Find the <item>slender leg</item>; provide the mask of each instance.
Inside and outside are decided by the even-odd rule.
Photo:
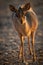
[[[32,50],[30,45],[30,41],[29,38],[31,37],[28,37],[28,42],[29,54],[31,55],[32,54]]]
[[[24,46],[23,39],[24,41],[23,36],[20,36],[21,41],[20,52],[19,54],[19,58],[22,59],[22,63],[24,60]]]
[[[35,32],[32,32],[31,36],[32,40],[31,43],[32,41],[32,45],[33,57],[33,61],[36,61],[36,57],[34,45],[35,37]]]

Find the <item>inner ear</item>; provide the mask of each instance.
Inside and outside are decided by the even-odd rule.
[[[17,10],[13,5],[9,5],[9,9],[13,12],[17,12]]]
[[[26,11],[30,9],[30,3],[27,3],[27,5],[26,3],[22,9],[24,11]]]

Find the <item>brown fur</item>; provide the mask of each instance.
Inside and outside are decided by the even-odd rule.
[[[30,54],[32,54],[33,55],[33,60],[36,60],[36,55],[35,56],[34,39],[35,39],[35,32],[36,32],[38,26],[38,20],[37,20],[37,17],[35,13],[33,10],[30,10],[31,6],[30,6],[30,3],[25,4],[25,6],[22,8],[21,7],[18,10],[15,7],[10,6],[10,10],[17,13],[16,14],[18,13],[19,16],[16,18],[16,16],[15,15],[16,23],[14,23],[16,25],[16,23],[19,25],[14,27],[15,27],[18,33],[21,41],[21,46],[20,46],[20,53],[19,53],[19,58],[22,58],[22,60],[24,60],[24,47],[23,46],[24,46],[24,44],[23,41],[25,36],[27,36],[28,37],[28,47],[29,47],[29,52],[30,52]],[[25,14],[28,12],[29,12],[31,16],[31,19],[32,20],[31,23],[32,23],[32,26],[30,27],[29,23],[28,23]],[[30,42],[29,42],[29,39],[31,35],[31,42],[32,42],[32,50],[30,46]],[[20,21],[17,23],[17,19]],[[20,23],[22,21],[22,23]],[[23,13],[26,12],[26,13]],[[14,20],[13,20],[14,21]],[[20,32],[21,31],[21,32]]]

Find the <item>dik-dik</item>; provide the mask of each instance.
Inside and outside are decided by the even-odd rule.
[[[22,61],[24,60],[24,39],[26,35],[28,39],[28,41],[29,53],[33,55],[33,61],[37,60],[36,59],[35,48],[34,47],[35,35],[38,25],[38,20],[36,14],[33,10],[30,4],[31,3],[29,3],[25,4],[23,7],[19,7],[18,10],[12,5],[9,5],[10,10],[13,12],[12,17],[13,22],[14,26],[16,29],[20,38],[21,42],[20,50],[19,54],[19,58],[23,60]],[[29,38],[31,37],[31,39],[32,49],[30,46]],[[28,12],[28,18],[26,15]]]

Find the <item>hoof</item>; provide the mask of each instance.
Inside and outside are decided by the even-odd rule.
[[[29,52],[29,55],[33,55],[33,52]]]
[[[33,57],[33,62],[36,62],[37,61],[36,57]]]
[[[24,60],[22,58],[21,62],[24,63]]]
[[[31,51],[29,54],[30,55],[32,55]]]
[[[19,57],[19,61],[23,63],[24,63],[24,59],[20,58]]]

